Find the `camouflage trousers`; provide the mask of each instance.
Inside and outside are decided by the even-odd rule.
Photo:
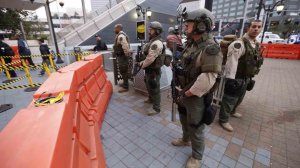
[[[128,89],[129,86],[128,81],[129,76],[128,73],[128,66],[129,60],[128,62],[129,58],[128,57],[124,55],[125,56],[119,56],[117,57],[118,63],[118,67],[123,80],[123,84],[122,87]]]
[[[247,85],[249,84],[250,80],[251,79],[245,79],[245,82],[241,89],[240,89],[236,95],[232,95],[224,94],[223,99],[222,97],[222,102],[220,111],[219,116],[219,120],[221,123],[225,123],[229,121],[229,118],[231,114],[234,114],[236,109],[240,104],[242,102],[247,90]]]
[[[179,116],[182,127],[183,133],[183,138],[182,136],[183,141],[187,142],[187,141],[191,140],[192,150],[192,156],[197,159],[201,160],[203,155],[205,146],[204,139],[204,132],[205,125],[201,122],[205,110],[204,99],[203,97],[193,96],[182,99],[184,100],[183,101],[183,106],[178,105]]]
[[[160,112],[160,105],[161,99],[160,90],[160,86],[161,70],[159,69],[154,69],[156,70],[150,69],[145,69],[145,82],[149,97],[150,100],[153,104],[153,109],[158,112]]]

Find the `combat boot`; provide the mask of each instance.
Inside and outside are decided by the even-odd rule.
[[[120,93],[127,92],[129,90],[126,88],[121,87],[118,92]]]
[[[157,111],[152,108],[148,110],[147,113],[148,116],[152,116],[160,113],[160,111]]]
[[[234,131],[233,130],[233,128],[229,122],[223,123],[219,122],[219,123],[221,126],[222,127],[226,130],[230,132]]]
[[[188,142],[184,141],[183,140],[182,138],[180,138],[173,140],[171,143],[172,145],[180,147],[183,146],[191,146],[191,141],[186,141]]]
[[[192,156],[190,156],[186,164],[186,168],[200,168],[201,160],[197,159]]]
[[[231,115],[236,118],[241,118],[242,116],[242,114],[236,112]]]

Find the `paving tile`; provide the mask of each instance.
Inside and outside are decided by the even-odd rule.
[[[210,140],[214,142],[216,142],[218,138],[218,137],[210,133],[206,136],[209,140]]]
[[[249,158],[242,155],[241,154],[238,160],[238,162],[239,162],[249,167],[252,167],[253,165],[253,160]]]
[[[161,150],[155,147],[153,147],[153,148],[148,151],[148,152],[151,156],[155,157],[155,158],[159,156],[162,152]]]
[[[209,157],[207,157],[204,162],[205,165],[210,168],[214,168],[218,167],[219,162],[218,162],[215,160]]]
[[[218,165],[218,168],[228,168],[228,167],[221,163]]]
[[[242,146],[243,145],[243,141],[237,138],[233,137],[231,140],[232,143]]]
[[[219,160],[220,162],[223,156],[223,153],[219,152],[220,151],[211,150],[209,154],[207,155],[210,157],[219,162]]]
[[[258,147],[256,153],[264,156],[268,158],[272,157],[271,156],[271,155],[270,151],[265,149],[259,148]]]
[[[166,167],[169,168],[183,168],[184,166],[184,164],[179,162],[175,159],[174,159],[170,160],[170,161]]]
[[[128,155],[124,158],[122,160],[123,163],[128,167],[132,166],[139,161],[132,155],[130,154]]]
[[[241,153],[241,155],[243,155],[251,159],[254,159],[255,153],[245,148],[242,148]]]
[[[116,152],[115,153],[116,156],[121,160],[126,156],[129,154],[123,147],[122,149]]]
[[[114,146],[109,147],[112,152],[114,153],[122,149],[122,146],[117,143],[116,143],[114,144],[112,145]]]
[[[172,158],[171,159],[171,155],[170,157],[166,152],[162,152],[158,157],[158,160],[164,165],[168,165],[168,164]]]
[[[218,138],[216,143],[221,145],[225,147],[228,147],[226,146],[230,143],[228,141],[222,138]]]
[[[122,146],[126,146],[129,142],[130,144],[130,140],[126,137],[124,137],[120,138],[121,139],[117,142]]]
[[[135,150],[138,146],[133,143],[130,143],[124,146],[125,150],[126,150],[130,153]]]
[[[223,146],[218,144],[215,144],[212,149],[222,154],[224,154],[225,150],[226,152],[226,147]]]
[[[237,162],[239,163],[237,163],[235,168],[249,168],[249,167],[244,165],[244,164]]]
[[[127,168],[127,166],[121,162],[119,162],[112,167],[113,168]],[[108,168],[110,167],[109,165]]]
[[[156,160],[155,160],[150,164],[149,168],[164,168],[165,166],[163,164]]]
[[[258,154],[255,155],[255,160],[260,163],[264,165],[269,166],[270,164],[270,159],[262,155]]]
[[[130,153],[138,159],[142,157],[146,152],[140,148],[136,148],[135,150]]]
[[[144,164],[144,165],[148,167],[154,160],[154,159],[150,154],[146,153],[139,159],[140,162]]]
[[[181,163],[185,163],[187,160],[189,156],[181,152],[178,152],[175,156],[174,158]]]
[[[221,161],[221,163],[222,163],[226,166],[230,168],[234,168],[236,164],[236,161],[224,155]]]
[[[121,162],[119,158],[115,155],[114,154],[112,155],[107,159],[106,158],[106,163],[108,167],[111,167],[120,162]]]

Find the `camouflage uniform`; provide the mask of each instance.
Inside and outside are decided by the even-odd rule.
[[[211,12],[205,9],[198,9],[187,14],[186,22],[193,22],[193,31],[187,33],[191,33],[189,41],[180,59],[178,64],[175,68],[176,79],[179,81],[179,85],[182,89],[178,109],[183,132],[182,138],[172,141],[172,144],[176,146],[189,146],[191,143],[192,149],[192,154],[187,163],[186,167],[189,168],[200,167],[200,161],[203,157],[205,145],[204,140],[204,131],[205,126],[202,121],[206,108],[206,98],[216,81],[217,75],[221,70],[222,60],[222,53],[218,44],[213,39],[209,32],[212,29],[213,19]],[[186,95],[188,91],[192,95]],[[198,40],[195,40],[196,36]]]
[[[228,48],[227,61],[225,67],[225,74],[226,80],[224,94],[222,101],[221,109],[219,115],[220,123],[227,123],[229,120],[229,114],[234,115],[236,107],[241,103],[247,91],[247,87],[251,81],[251,78],[259,72],[259,68],[262,64],[263,59],[260,54],[259,43],[253,40],[252,41],[246,32],[242,39],[239,39],[230,44]],[[249,64],[250,62],[255,64]]]
[[[123,82],[122,86],[124,89],[128,89],[128,68],[129,46],[129,40],[127,35],[122,31],[120,31],[116,36],[114,46],[114,54],[117,59],[118,63],[118,67],[123,80]]]
[[[160,87],[161,69],[162,63],[160,60],[160,56],[164,51],[164,46],[161,39],[160,34],[162,32],[162,28],[160,23],[158,22],[151,22],[149,27],[151,27],[157,31],[157,36],[152,39],[144,46],[143,51],[144,55],[146,56],[144,60],[140,63],[145,71],[145,82],[149,97],[149,101],[154,104],[153,105],[153,110],[148,113],[148,115],[152,115],[156,114],[160,112],[160,101],[161,103]]]

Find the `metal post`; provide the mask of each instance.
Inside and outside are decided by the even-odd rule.
[[[264,20],[263,27],[264,25],[263,30],[263,31],[261,39],[261,45],[263,43],[264,35],[267,28],[266,25],[267,21],[269,17],[269,10],[266,10],[266,18]]]
[[[24,40],[27,42],[26,35],[25,30],[24,32],[24,27],[22,21],[20,21],[21,32],[22,32]]]
[[[85,24],[86,22],[86,11],[85,4],[84,0],[81,0],[82,2],[83,18]]]
[[[221,18],[219,21],[218,35],[220,38],[221,34],[222,24],[223,20]]]
[[[260,0],[258,8],[257,16],[256,19],[258,20],[260,16],[261,10],[263,6],[263,0]]]
[[[248,4],[248,0],[245,0],[245,4],[243,18],[242,26],[240,32],[240,37],[242,37],[244,32],[244,26],[247,15],[246,16],[247,12]]]
[[[58,5],[56,2],[57,13],[58,11],[57,15],[58,14],[59,23],[60,25],[60,29],[62,29],[61,16],[60,18]]]
[[[46,13],[48,13],[49,17],[48,16],[49,20],[49,24],[50,22],[49,26],[50,32],[52,36],[54,43],[56,51],[56,54],[60,54],[59,51],[58,44],[57,46],[57,41],[55,33],[53,24],[52,17],[49,4],[50,4],[49,1],[50,0],[47,0],[46,3],[45,7],[46,9]],[[57,55],[57,59],[56,63],[61,64],[59,63],[64,63],[60,56],[61,55]]]

